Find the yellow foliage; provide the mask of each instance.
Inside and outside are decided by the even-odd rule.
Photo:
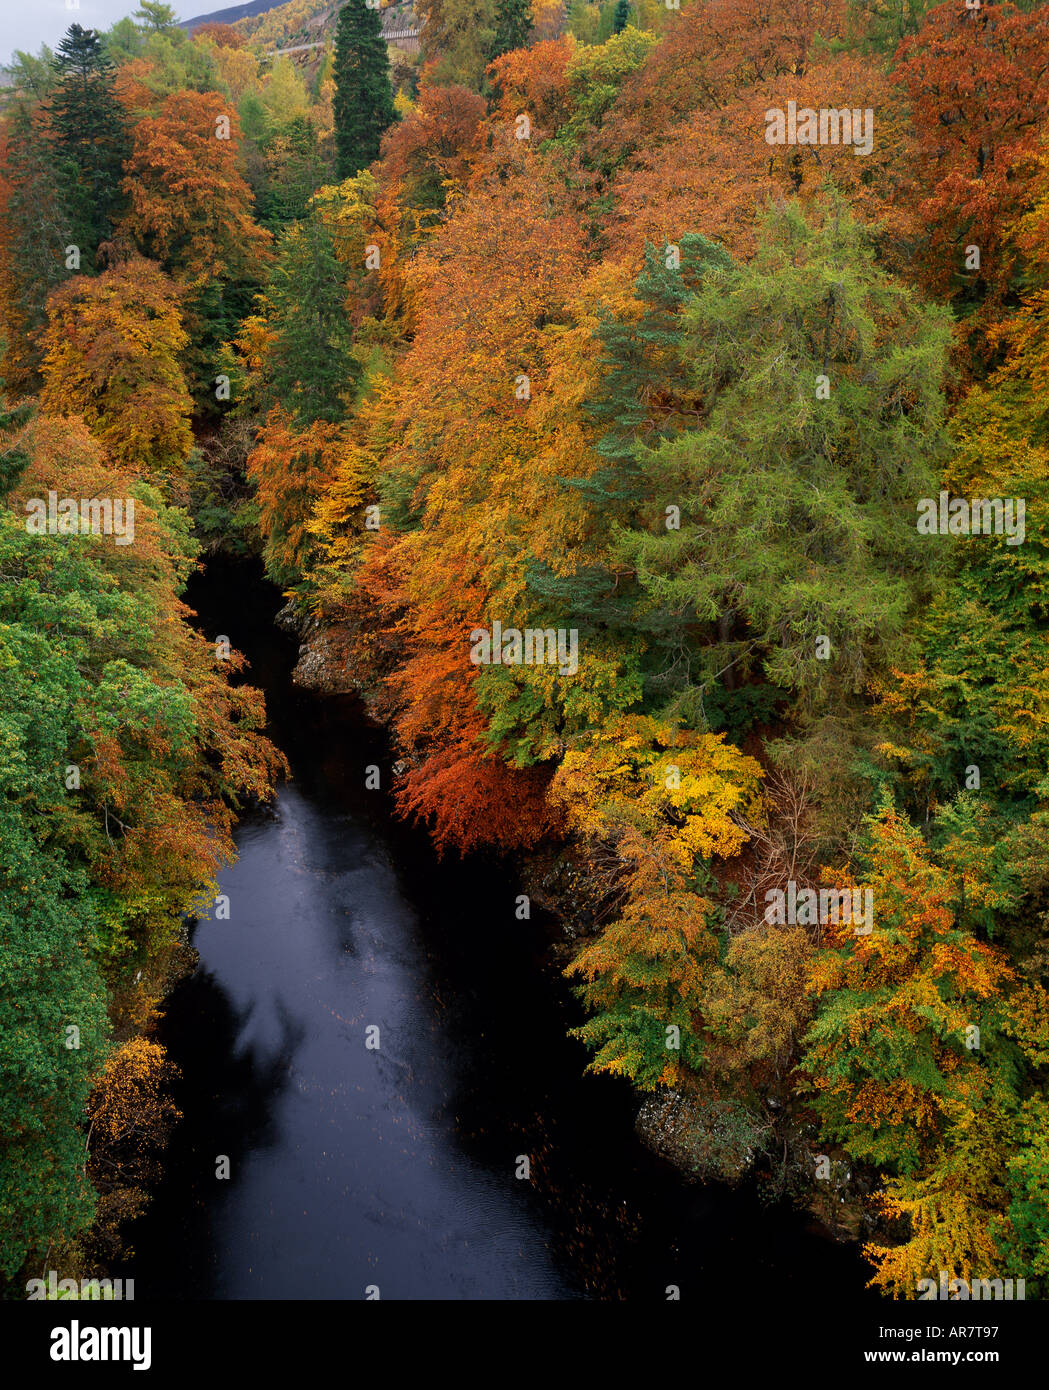
[[[624,716],[589,734],[581,745],[567,751],[551,785],[550,798],[563,809],[570,825],[582,836],[620,840],[627,830],[636,830],[666,853],[679,870],[690,873],[699,857],[736,855],[748,837],[736,816],[742,815],[753,823],[761,819],[759,783],[764,773],[757,762],[725,741],[725,736],[679,729],[646,716]]]

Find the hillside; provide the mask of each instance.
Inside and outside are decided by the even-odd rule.
[[[249,3],[233,6],[180,21],[178,26],[191,32],[205,24],[216,23],[232,24],[242,20],[262,16],[275,9],[286,8],[273,2],[273,0],[249,0]]]

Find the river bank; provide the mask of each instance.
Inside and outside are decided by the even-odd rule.
[[[219,560],[187,594],[209,636],[225,633],[252,661],[248,679],[266,689],[271,732],[293,767],[272,811],[246,815],[237,833],[239,861],[219,882],[230,901],[230,920],[201,922],[192,935],[200,963],[169,998],[158,1034],[182,1074],[175,1097],[183,1113],[151,1208],[130,1232],[137,1298],[362,1298],[373,1284],[384,1298],[666,1298],[668,1286],[712,1294],[730,1281],[797,1279],[862,1291],[863,1267],[857,1253],[825,1239],[790,1206],[764,1206],[753,1189],[689,1184],[635,1136],[636,1098],[625,1081],[584,1077],[586,1050],[566,1033],[582,1017],[549,952],[553,924],[542,918],[509,926],[500,904],[518,888],[506,863],[437,859],[425,834],[394,819],[386,792],[365,790],[365,767],[389,764],[385,738],[350,695],[318,697],[291,682],[298,647],[271,622],[281,600],[253,567]],[[368,1027],[379,1028],[377,1050],[365,1045]]]

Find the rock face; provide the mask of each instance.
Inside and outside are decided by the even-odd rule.
[[[734,1184],[753,1170],[758,1150],[764,1138],[762,1131],[749,1128],[730,1107],[701,1103],[695,1098],[672,1089],[645,1096],[635,1121],[636,1132],[648,1146],[665,1158],[686,1178],[693,1181],[719,1180]]]
[[[583,854],[576,846],[534,851],[524,858],[518,865],[523,889],[537,907],[557,918],[559,929],[570,942],[599,930],[599,916],[605,896]]]
[[[356,670],[354,655],[355,628],[348,624],[323,624],[316,618],[302,613],[292,600],[277,616],[277,625],[299,637],[300,646],[299,658],[292,674],[293,683],[304,689],[327,695],[360,694],[363,687]]]

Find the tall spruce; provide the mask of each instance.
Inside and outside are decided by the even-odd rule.
[[[524,47],[533,28],[533,18],[531,8],[531,0],[498,0],[496,33],[489,56],[494,59],[507,52]]]
[[[605,548],[602,561],[562,573],[535,559],[527,569],[529,591],[570,615],[572,624],[588,635],[607,628],[623,636],[643,630],[659,640],[675,640],[680,628],[679,619],[655,606],[641,609],[637,584],[629,571],[614,563],[607,549],[617,528],[633,526],[652,489],[647,473],[647,451],[695,422],[699,401],[688,380],[682,314],[706,273],[733,264],[726,250],[699,234],[683,233],[674,247],[645,246],[644,266],[635,283],[635,298],[645,307],[640,317],[621,320],[605,313],[594,333],[603,346],[603,373],[599,390],[584,408],[601,430],[594,451],[602,463],[582,475],[559,477],[560,484],[583,494],[592,544]],[[655,661],[662,663],[657,651],[651,648]]]
[[[363,0],[350,0],[340,11],[336,30],[334,76],[335,83],[334,118],[337,172],[340,179],[354,176],[377,158],[383,133],[396,117],[389,73],[389,60],[378,11],[368,8]]]
[[[126,118],[114,92],[114,66],[96,31],[73,24],[61,40],[53,63],[59,80],[49,103],[57,166],[72,219],[71,241],[79,246],[86,269],[100,243],[110,238],[122,204],[121,181],[129,146]]]
[[[319,420],[340,422],[348,412],[344,394],[353,389],[361,370],[352,353],[354,336],[345,309],[348,288],[346,268],[338,259],[331,234],[318,216],[293,224],[282,236],[278,259],[267,293],[274,308],[275,340],[268,357],[272,404],[282,404],[302,429]]]

